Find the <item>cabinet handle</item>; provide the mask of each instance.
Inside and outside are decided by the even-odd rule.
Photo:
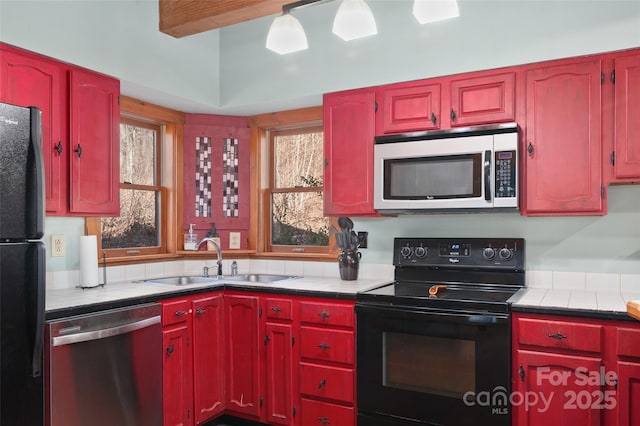
[[[317,315],[321,318],[325,319],[329,318],[330,314],[326,312],[319,312]]]
[[[206,309],[197,309],[196,311],[195,309],[195,314],[198,315],[202,315],[206,313]]]
[[[436,127],[437,122],[437,118],[433,112],[431,114],[431,121],[434,127],[435,125]]]
[[[277,313],[281,312],[281,308],[276,306],[275,307],[271,307],[271,310]]]
[[[452,109],[451,108],[450,115],[451,122],[455,122],[456,120],[456,112]]]
[[[528,154],[531,158],[533,155],[534,149],[533,145],[531,141],[530,140],[527,149]]]
[[[174,351],[174,345],[173,342],[168,348],[167,346],[166,352],[167,350],[167,355],[170,356]]]
[[[61,156],[63,151],[63,149],[61,141],[58,141],[54,148],[57,153],[58,156]]]
[[[81,158],[82,153],[82,149],[80,143],[78,143],[77,147],[74,151],[77,155],[78,158]]]
[[[329,419],[325,417],[320,417],[319,415],[318,419],[321,423],[326,424],[330,424],[330,423]]]
[[[548,337],[559,340],[566,339],[567,337],[568,336],[558,333],[552,333],[554,334],[549,334]]]
[[[184,315],[187,313],[184,311],[176,311],[174,314],[174,315],[179,317]]]
[[[267,335],[265,335],[264,340],[264,345],[266,346],[270,340],[270,337]]]
[[[323,350],[326,350],[330,348],[330,345],[329,345],[325,343],[320,343],[322,344],[318,344],[317,347]]]
[[[324,378],[319,382],[318,389],[319,389],[323,388],[326,384],[326,378]]]
[[[522,382],[523,381],[525,380],[525,372],[522,365],[520,365],[519,368],[519,373],[518,373]]]

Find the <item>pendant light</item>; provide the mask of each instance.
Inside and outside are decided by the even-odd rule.
[[[363,0],[342,0],[335,17],[333,25],[333,32],[344,40],[348,41],[377,34],[377,28],[373,14],[367,3]]]
[[[303,28],[300,22],[290,14],[288,10],[283,10],[283,14],[275,18],[268,32],[266,43],[266,48],[282,55],[298,51],[308,49],[307,39]]]
[[[419,22],[421,24],[443,20],[459,16],[458,6],[456,0],[414,0],[413,13],[416,18]]]

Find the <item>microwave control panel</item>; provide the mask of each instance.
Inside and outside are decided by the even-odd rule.
[[[516,197],[517,161],[516,151],[495,151],[495,198],[512,198]]]

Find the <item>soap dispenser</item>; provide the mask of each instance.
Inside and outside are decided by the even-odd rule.
[[[222,250],[221,241],[216,229],[215,223],[211,223],[211,230],[208,232],[207,237],[211,238],[217,243],[220,250]],[[213,243],[212,243],[208,241],[207,244],[207,250],[210,251],[215,251],[215,247],[214,247]]]
[[[190,224],[189,231],[188,233],[184,234],[184,250],[195,251],[199,250],[198,249],[198,237],[196,233],[194,233],[193,228],[196,224]]]

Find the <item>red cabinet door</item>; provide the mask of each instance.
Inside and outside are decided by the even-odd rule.
[[[604,214],[605,207],[601,194],[602,189],[601,134],[601,60],[590,61],[526,70],[526,132],[524,142],[526,185],[526,198],[525,209],[527,214]]]
[[[372,90],[363,90],[324,95],[323,106],[324,142],[325,168],[324,173],[324,216],[371,216],[376,215],[373,205],[373,158],[375,119],[375,96]]]
[[[454,80],[450,81],[451,103],[451,109],[449,113],[450,127],[486,124],[510,121],[515,120],[515,72],[509,72],[500,74]]]
[[[615,58],[615,160],[614,165],[615,177],[620,179],[640,177],[640,55]]]
[[[218,295],[196,298],[192,301],[193,321],[193,369],[194,391],[194,414],[196,424],[201,424],[221,413],[224,409],[224,333],[223,320],[224,310],[222,293]]]
[[[617,426],[636,425],[640,423],[640,363],[624,362],[617,362],[618,379],[616,392],[617,400]]]
[[[393,87],[381,89],[381,108],[378,128],[376,130],[376,134],[388,134],[439,129],[441,125],[441,83],[415,85],[415,83],[395,85]]]
[[[601,359],[588,357],[518,350],[516,357],[514,376],[516,396],[514,410],[516,412],[517,426],[566,425],[596,426],[602,424],[602,409],[598,408],[599,396],[604,393],[604,389],[600,384],[594,385],[584,381],[582,377],[575,374],[578,368],[583,369],[587,372],[598,372],[603,364]],[[528,400],[529,406],[525,405]]]
[[[253,296],[225,295],[224,299],[226,318],[225,330],[228,341],[227,346],[226,397],[226,408],[233,412],[259,418],[261,413],[261,395],[260,336],[260,321],[258,297]]]
[[[119,215],[119,103],[119,82],[115,79],[74,68],[70,72],[70,129],[71,149],[69,153],[70,169],[70,213],[80,215],[115,216]]]
[[[21,106],[36,106],[42,111],[42,146],[44,163],[46,208],[47,214],[64,214],[66,210],[66,201],[65,170],[68,147],[66,131],[67,127],[65,123],[67,114],[66,97],[66,79],[65,70],[60,64],[33,56],[12,51],[0,46],[0,102],[8,103]]]
[[[193,424],[192,406],[192,381],[191,348],[189,342],[190,327],[186,324],[181,326],[163,330],[163,349],[164,353],[163,364],[163,426],[187,426]]]
[[[266,336],[265,342],[266,354],[266,372],[267,418],[268,424],[289,425],[293,424],[293,405],[292,352],[292,324],[267,323],[265,328]]]

